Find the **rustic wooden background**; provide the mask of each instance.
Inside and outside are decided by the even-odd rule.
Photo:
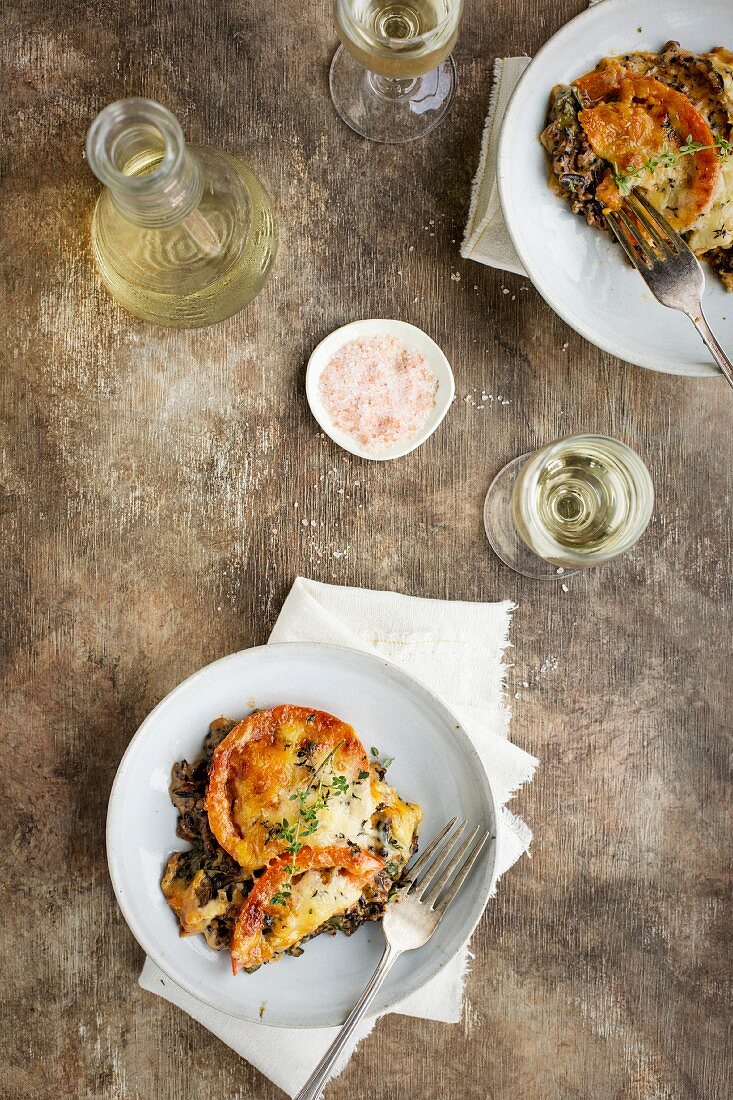
[[[2,1096],[40,1100],[56,1096],[181,1100],[190,1096],[274,1100],[283,1094],[197,1024],[135,985],[143,956],[116,907],[104,862],[104,810],[117,763],[144,714],[183,677],[222,654],[265,641],[294,575],[446,598],[515,600],[512,737],[543,760],[535,783],[514,802],[536,831],[533,855],[508,874],[477,932],[463,1027],[394,1018],[382,1022],[327,1094],[332,1100],[608,1098],[723,1098],[732,1095],[730,1047],[726,1047],[731,932],[726,855],[730,837],[731,457],[732,396],[722,382],[664,377],[622,364],[573,335],[524,280],[461,261],[458,254],[496,54],[531,52],[583,5],[583,0],[470,1],[457,52],[461,89],[449,121],[424,142],[396,148],[362,142],[337,119],[327,96],[327,70],[336,42],[327,2],[296,3],[7,0],[3,22],[2,372],[3,670],[2,785]],[[188,135],[242,154],[268,183],[279,213],[284,241],[274,275],[257,301],[239,317],[208,331],[185,333],[152,328],[123,314],[97,285],[88,248],[90,215],[98,190],[81,153],[90,119],[108,101],[131,93],[159,98],[179,116]],[[583,428],[618,434],[647,457],[659,495],[651,529],[635,552],[612,567],[569,580],[568,591],[516,578],[493,557],[483,537],[480,506],[490,479],[506,460],[558,435]],[[440,432],[408,459],[382,465],[359,462],[320,438],[303,396],[304,363],[312,346],[335,325],[369,315],[399,317],[423,327],[443,346],[455,369],[459,399]],[[480,410],[464,397],[483,392],[495,397]]]

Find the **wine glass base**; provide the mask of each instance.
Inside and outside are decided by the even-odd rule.
[[[425,136],[441,122],[451,106],[457,83],[456,69],[452,57],[448,57],[439,67],[424,75],[399,81],[389,81],[368,71],[352,57],[343,47],[339,46],[331,64],[329,82],[332,101],[339,115],[348,126],[365,138],[384,143],[403,143]]]
[[[496,476],[490,486],[485,499],[483,516],[486,535],[493,550],[504,563],[516,572],[531,579],[560,581],[577,573],[579,569],[568,569],[546,561],[536,555],[519,539],[514,525],[513,512],[513,491],[520,469],[531,456],[524,453],[506,465]]]

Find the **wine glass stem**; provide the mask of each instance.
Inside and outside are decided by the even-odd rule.
[[[415,78],[391,78],[370,72],[369,77],[370,85],[375,94],[384,99],[391,100],[398,100],[409,96],[415,87],[416,82]]]

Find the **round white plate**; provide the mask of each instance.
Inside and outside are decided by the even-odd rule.
[[[498,820],[489,780],[468,737],[450,711],[429,690],[396,667],[378,657],[335,646],[293,643],[255,648],[230,655],[200,670],[172,691],[146,718],[122,758],[110,797],[107,822],[107,857],[116,897],[131,930],[149,957],[180,987],[215,1008],[236,1017],[278,1026],[309,1027],[341,1024],[355,1003],[382,954],[383,938],[380,924],[363,925],[352,937],[323,935],[306,944],[302,957],[286,957],[251,974],[232,975],[229,952],[212,952],[200,936],[179,937],[176,920],[158,886],[169,852],[187,847],[175,834],[177,815],[168,794],[171,765],[184,757],[190,761],[199,753],[210,721],[221,715],[240,719],[254,707],[265,708],[288,702],[329,711],[354,726],[365,746],[395,757],[387,775],[401,795],[422,805],[425,815],[420,834],[425,844],[453,815],[475,822],[495,835]],[[495,877],[496,842],[490,842],[441,925],[427,945],[399,960],[371,1007],[370,1014],[382,1013],[432,979],[469,939],[488,901]]]
[[[420,328],[403,321],[386,319],[364,319],[349,323],[333,331],[318,344],[310,356],[306,373],[306,396],[313,415],[325,433],[342,448],[362,458],[381,461],[402,457],[419,447],[439,426],[449,409],[455,392],[454,377],[449,362],[440,347]],[[437,382],[434,406],[421,432],[407,441],[380,452],[366,451],[354,438],[335,427],[322,399],[319,382],[322,371],[328,362],[343,345],[354,340],[372,338],[376,336],[389,336],[399,340],[410,350],[422,354]]]
[[[574,329],[597,346],[629,362],[663,372],[686,375],[720,375],[687,317],[657,303],[636,271],[628,265],[608,234],[591,228],[548,186],[549,167],[538,137],[544,127],[550,92],[555,83],[568,83],[593,68],[601,58],[638,50],[657,50],[671,38],[700,53],[720,44],[733,49],[733,2],[727,0],[603,0],[568,23],[538,52],[517,86],[504,118],[498,153],[498,180],[503,211],[515,248],[533,284],[552,308]],[[733,298],[703,261],[707,285],[704,304],[708,319],[725,349],[733,351]]]

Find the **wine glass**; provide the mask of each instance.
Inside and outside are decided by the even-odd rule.
[[[515,571],[534,579],[558,579],[617,557],[635,544],[649,524],[654,502],[654,491],[650,474],[639,456],[623,442],[604,436],[588,434],[565,437],[513,460],[500,471],[490,486],[484,503],[484,524],[487,537],[496,554]]]
[[[455,65],[450,55],[456,41],[463,8],[463,0],[333,0],[334,15],[341,43],[333,59],[330,71],[330,91],[337,112],[348,125],[363,137],[386,143],[400,143],[424,136],[439,124],[449,109],[457,85]]]

